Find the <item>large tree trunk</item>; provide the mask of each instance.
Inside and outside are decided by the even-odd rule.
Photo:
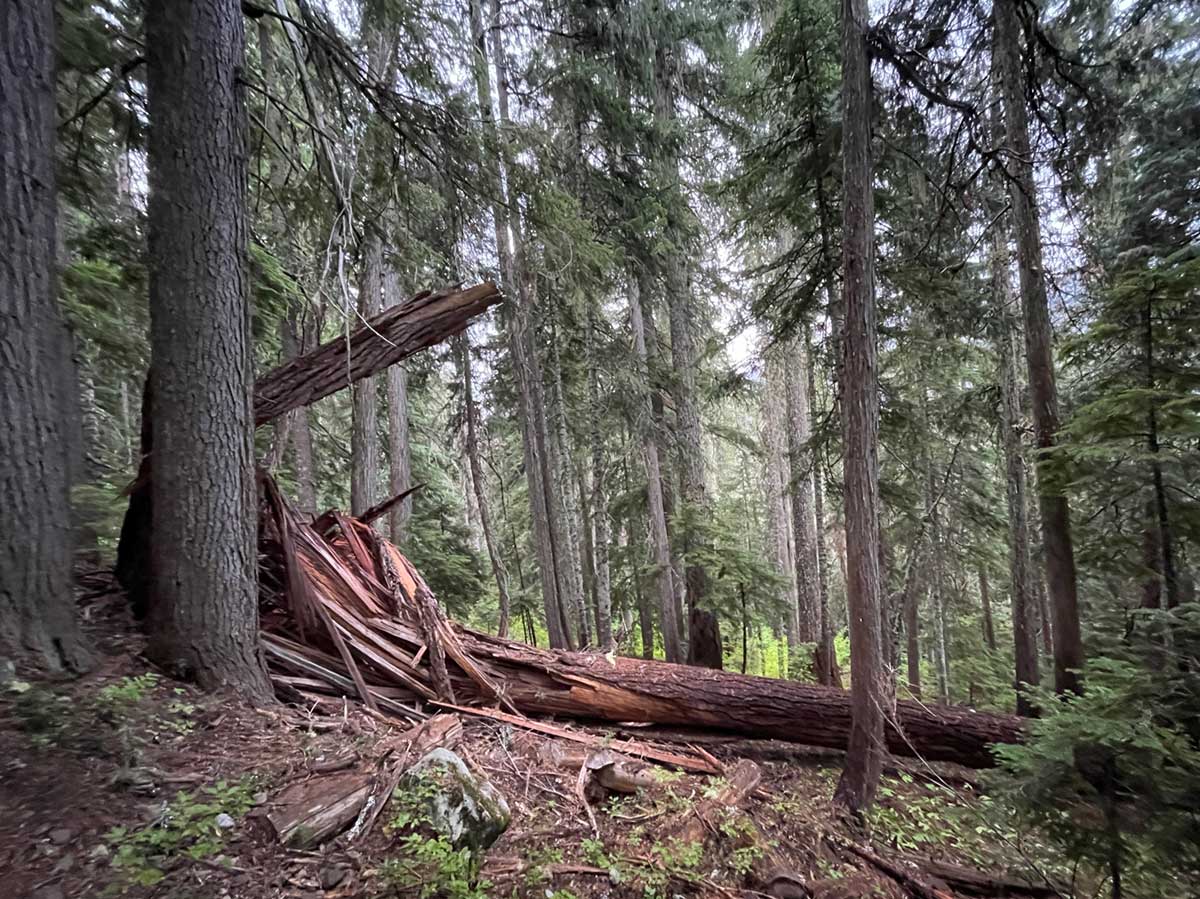
[[[355,383],[352,388],[351,479],[350,507],[352,515],[359,516],[379,501],[379,451],[377,418],[378,396],[377,384],[373,377],[367,377]],[[369,321],[377,315],[381,308],[383,289],[383,251],[381,238],[373,228],[368,228],[360,250],[361,277],[357,301],[358,313],[362,320]]]
[[[653,386],[648,368],[648,356],[645,325],[640,294],[640,279],[632,275],[629,279],[631,325],[636,356],[643,389],[639,426],[642,432],[642,452],[647,481],[648,523],[653,548],[660,628],[663,640],[665,657],[670,662],[683,662],[678,616],[676,612],[670,542],[666,521],[658,445],[655,439],[651,393]]]
[[[241,9],[233,0],[160,0],[149,5],[146,17],[148,96],[151,124],[148,154],[150,185],[148,213],[149,235],[154,473],[151,483],[153,604],[147,654],[170,671],[192,675],[206,688],[231,688],[259,702],[272,697],[258,641],[256,514],[251,402],[252,366],[246,267],[246,176],[243,96],[237,79],[243,64],[244,36]]]
[[[847,539],[847,602],[850,626],[853,714],[845,766],[834,799],[856,814],[872,806],[881,774],[884,750],[884,711],[886,699],[880,612],[883,587],[879,562],[879,527],[877,343],[873,261],[874,204],[872,179],[870,59],[867,44],[869,13],[867,0],[842,0],[843,79],[842,83],[843,229],[844,376],[842,383],[844,436],[845,507]]]
[[[829,570],[824,508],[824,488],[820,462],[820,449],[813,451],[811,482],[814,501],[814,515],[816,526],[816,547],[817,581],[821,630],[816,654],[817,680],[821,685],[842,687],[841,678],[837,663],[834,641],[834,630],[829,608]],[[816,398],[815,360],[810,352],[807,374],[810,403]],[[809,336],[806,332],[806,344]]]
[[[53,671],[83,671],[90,661],[76,623],[73,598],[71,518],[69,496],[72,449],[78,445],[78,420],[72,416],[74,383],[70,337],[57,304],[55,270],[56,216],[55,143],[54,4],[48,0],[6,4],[0,14],[0,167],[0,241],[5,261],[0,267],[0,441],[0,475],[6,507],[0,518],[0,646]]]
[[[1009,191],[1015,234],[1025,328],[1025,346],[1037,446],[1039,450],[1037,483],[1048,594],[1053,617],[1055,687],[1059,692],[1079,690],[1077,671],[1084,661],[1077,597],[1077,581],[1068,501],[1045,454],[1055,447],[1060,424],[1047,293],[1025,97],[1021,31],[1017,0],[998,0],[994,7],[995,48],[1003,98]]]
[[[919,603],[925,580],[919,572],[919,560],[920,544],[912,548],[915,557],[910,561],[903,594],[902,609],[906,639],[906,670],[908,691],[915,700],[921,698],[920,643]]]
[[[582,496],[578,489],[572,460],[571,441],[566,424],[565,390],[563,386],[562,369],[557,337],[552,328],[550,363],[550,404],[547,410],[551,469],[555,485],[554,494],[559,510],[557,517],[561,524],[561,539],[556,547],[556,558],[559,562],[559,581],[563,604],[579,647],[591,644],[591,630],[585,602],[585,589],[583,571],[580,504]]]
[[[404,363],[396,363],[387,369],[387,384],[389,460],[389,495],[394,496],[409,490],[412,480],[412,471],[408,403],[408,374]],[[408,526],[412,511],[412,500],[411,495],[395,505],[389,514],[389,530],[392,542],[402,546],[407,537]],[[384,273],[384,292],[385,304],[390,306],[400,299],[398,274],[389,266]]]
[[[851,693],[833,688],[621,657],[612,662],[599,655],[554,654],[480,635],[463,641],[474,656],[487,664],[510,701],[524,713],[699,728],[840,749],[846,748],[856,714]],[[989,744],[1019,742],[1024,738],[1020,719],[1013,716],[988,714],[954,706],[938,706],[903,700],[897,702],[897,718],[903,733],[880,721],[879,752],[886,748],[895,754],[984,768],[994,763]],[[459,692],[469,696],[469,686]]]
[[[819,644],[823,630],[818,579],[817,548],[817,528],[813,490],[813,454],[809,446],[812,437],[811,418],[811,400],[808,381],[809,360],[806,338],[801,335],[793,338],[788,345],[786,380],[787,384],[787,408],[791,504],[793,526],[795,577],[797,585],[799,636],[801,643]]]
[[[464,391],[463,397],[466,426],[466,448],[472,483],[476,499],[481,527],[498,591],[499,607],[498,636],[507,637],[511,612],[511,603],[508,586],[508,575],[493,530],[486,491],[486,483],[481,463],[478,439],[479,423],[479,412],[474,397],[473,376],[469,333],[464,331],[456,340]]]

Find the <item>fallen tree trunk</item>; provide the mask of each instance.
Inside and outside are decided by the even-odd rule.
[[[474,657],[487,663],[493,679],[503,685],[504,696],[522,713],[690,727],[839,749],[846,747],[851,719],[850,694],[840,689],[623,657],[612,660],[600,655],[555,653],[460,629],[464,644]],[[987,744],[1020,742],[1023,738],[1022,721],[1015,716],[980,713],[965,708],[898,701],[896,722],[887,722],[887,745],[892,754],[987,768],[994,762]]]
[[[652,723],[844,749],[852,720],[849,694],[843,690],[652,661],[543,650],[456,626],[445,619],[428,587],[408,560],[369,527],[345,516],[334,516],[335,525],[320,533],[288,507],[272,483],[267,482],[265,511],[273,520],[263,524],[264,558],[275,552],[275,572],[264,573],[263,584],[278,584],[279,603],[287,615],[268,624],[267,647],[283,638],[293,654],[309,646],[311,664],[288,660],[286,654],[272,653],[272,660],[297,675],[319,678],[321,669],[336,671],[335,688],[346,691],[352,667],[339,658],[348,654],[364,680],[361,692],[418,703],[455,695],[458,707],[500,704],[524,715],[558,715],[581,720]],[[992,765],[988,744],[1023,740],[1022,720],[1014,716],[979,713],[964,708],[900,702],[888,730],[888,746],[894,754],[979,767]],[[513,715],[479,708],[478,713],[517,721]]]

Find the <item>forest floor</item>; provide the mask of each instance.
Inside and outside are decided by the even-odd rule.
[[[640,897],[765,895],[768,865],[788,872],[771,894],[831,898],[909,895],[895,880],[845,847],[864,846],[890,862],[934,859],[994,874],[1019,875],[1037,884],[1046,849],[1013,831],[965,770],[889,765],[877,807],[864,827],[850,827],[835,815],[830,800],[840,769],[840,754],[781,744],[744,741],[709,742],[705,749],[726,766],[751,754],[763,772],[760,787],[697,842],[680,842],[671,834],[699,803],[716,792],[723,780],[653,768],[654,785],[633,795],[615,796],[585,809],[577,791],[577,770],[563,770],[551,760],[578,745],[467,716],[456,752],[508,799],[512,824],[484,856],[479,874],[438,844],[403,841],[387,826],[376,827],[365,841],[332,840],[318,850],[284,849],[259,822],[283,786],[310,777],[330,759],[351,755],[370,761],[375,748],[405,729],[347,703],[342,715],[313,715],[285,706],[255,709],[172,682],[152,672],[139,655],[141,644],[116,600],[92,607],[89,626],[100,648],[96,670],[69,684],[18,679],[0,690],[0,864],[6,896],[52,899],[122,895],[168,899],[370,897]]]

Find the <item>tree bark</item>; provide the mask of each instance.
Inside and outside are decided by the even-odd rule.
[[[91,662],[76,621],[73,594],[70,489],[71,452],[79,443],[79,420],[73,416],[74,367],[71,363],[71,338],[58,307],[55,271],[56,217],[55,144],[55,38],[54,5],[50,0],[5,4],[0,14],[0,166],[0,243],[5,257],[0,272],[0,472],[6,507],[0,518],[0,647],[53,671],[83,672]]]
[[[642,432],[642,451],[647,480],[648,518],[658,596],[659,623],[664,645],[664,654],[668,662],[683,662],[678,619],[675,607],[675,594],[669,536],[667,530],[662,484],[662,476],[657,442],[653,433],[652,385],[649,372],[646,332],[640,295],[640,278],[633,276],[629,278],[631,326],[643,395],[639,426]]]
[[[789,465],[788,442],[791,410],[788,405],[789,375],[788,362],[781,353],[770,352],[766,354],[762,410],[762,441],[765,454],[764,481],[768,547],[771,551],[773,567],[781,582],[777,605],[786,610],[785,629],[789,650],[789,675],[791,664],[800,664],[800,647],[806,640],[801,634],[800,612],[797,604],[796,577],[798,570],[792,547],[792,506],[789,487],[794,474]]]
[[[514,295],[505,327],[518,390],[524,464],[530,501],[533,538],[537,554],[548,638],[552,648],[570,648],[573,644],[562,597],[560,562],[556,542],[562,539],[559,506],[553,499],[554,488],[550,476],[541,365],[533,330],[533,287],[524,261],[522,225],[505,188],[503,152],[493,117],[487,43],[480,0],[470,0],[469,13],[474,45],[472,66],[483,127],[489,170],[497,198],[492,209],[495,240],[503,282]],[[494,0],[491,5],[492,36],[497,78],[500,125],[508,124],[507,64],[499,24],[499,4]]]
[[[604,653],[615,648],[613,639],[611,579],[609,557],[609,544],[611,537],[608,507],[607,474],[605,459],[599,373],[600,369],[596,344],[595,309],[589,305],[587,317],[586,337],[588,361],[589,417],[591,436],[591,468],[592,494],[591,498],[594,589],[596,608],[597,646]]]
[[[877,343],[873,259],[874,202],[871,139],[872,92],[868,46],[869,14],[867,0],[842,0],[843,77],[842,81],[843,229],[844,378],[841,386],[843,397],[845,497],[847,544],[847,603],[850,626],[853,713],[845,765],[835,793],[835,801],[857,815],[866,811],[873,803],[881,775],[884,752],[884,705],[886,697],[880,614],[883,587],[879,563],[879,528]]]
[[[1028,125],[1028,112],[1023,87],[1022,42],[1017,0],[998,0],[994,7],[995,49],[1001,85],[1008,156],[1008,183],[1015,234],[1025,328],[1025,346],[1037,448],[1037,484],[1047,586],[1053,618],[1055,689],[1060,692],[1079,690],[1077,670],[1083,666],[1084,658],[1077,598],[1077,579],[1071,531],[1069,503],[1046,455],[1055,448],[1060,423],[1052,344],[1053,339],[1045,280],[1039,218]]]
[[[359,516],[379,501],[379,451],[377,418],[378,396],[377,384],[374,377],[367,377],[355,383],[352,388],[351,477],[351,514]],[[357,301],[358,313],[362,321],[371,321],[380,311],[383,292],[383,251],[381,237],[372,227],[367,229],[360,250],[361,277]]]
[[[786,381],[791,503],[793,526],[795,577],[797,585],[799,636],[803,643],[818,644],[821,640],[823,625],[821,613],[817,558],[817,530],[812,486],[814,469],[813,456],[809,444],[812,438],[811,403],[808,380],[809,361],[806,338],[799,336],[789,342]]]
[[[699,400],[696,381],[699,362],[695,342],[697,313],[689,279],[686,255],[687,231],[684,221],[687,207],[680,188],[679,158],[673,131],[676,126],[675,100],[672,72],[674,48],[666,46],[660,41],[655,49],[654,72],[654,118],[660,143],[659,187],[667,193],[665,230],[671,246],[664,267],[674,377],[672,382],[677,426],[679,472],[685,525],[682,536],[684,556],[688,558],[685,574],[687,612],[701,605],[708,591],[708,574],[703,565],[695,560],[695,554],[703,549],[705,538],[696,525],[707,516],[708,505]]]
[[[152,570],[155,593],[147,654],[172,672],[194,676],[205,689],[231,688],[258,702],[272,698],[258,639],[256,517],[251,398],[253,376],[246,266],[246,173],[244,111],[238,76],[243,64],[244,34],[240,6],[232,0],[155,0],[146,13],[150,193],[148,210],[149,236],[154,474],[150,484],[153,522]]]
[[[314,475],[314,461],[309,408],[302,407],[287,413],[293,419],[287,431],[295,473],[298,509],[307,515],[314,517],[318,514]],[[295,359],[308,349],[307,333],[310,327],[298,332],[295,315],[290,313],[283,321],[282,339],[284,359]]]
[[[820,467],[821,449],[814,450],[811,480],[814,502],[814,514],[816,525],[816,547],[817,579],[821,632],[816,654],[817,662],[817,680],[821,685],[842,687],[841,678],[837,663],[834,639],[834,630],[829,609],[829,569],[824,507],[824,487]],[[815,360],[810,352],[807,376],[810,402],[816,398]]]
[[[919,603],[925,580],[919,573],[918,561],[915,556],[910,563],[905,585],[902,607],[906,640],[906,670],[908,691],[914,699],[920,699],[921,693]],[[913,553],[919,552],[920,546],[913,546]]]
[[[511,610],[507,571],[494,535],[486,492],[486,484],[480,458],[478,439],[479,423],[479,411],[475,401],[469,332],[465,331],[456,338],[456,342],[463,381],[466,428],[466,447],[472,483],[477,503],[480,523],[498,591],[499,601],[499,619],[496,631],[500,637],[507,637],[509,629]]]
[[[983,635],[985,644],[990,651],[996,651],[997,645],[990,599],[990,588],[986,569],[981,565],[978,570],[978,580],[981,606]]]
[[[550,419],[548,438],[549,456],[557,505],[562,537],[556,549],[559,571],[559,584],[565,610],[578,646],[585,647],[591,643],[591,629],[586,607],[583,572],[580,505],[582,496],[577,490],[577,479],[574,475],[570,436],[566,424],[565,392],[563,387],[562,368],[557,336],[551,329],[550,408],[546,411]]]
[[[412,473],[408,397],[408,373],[404,363],[395,363],[387,369],[387,382],[389,461],[389,494],[395,496],[409,489],[412,483]],[[412,512],[412,498],[408,497],[393,507],[389,517],[389,528],[392,542],[402,546],[407,538],[408,527]],[[386,306],[391,306],[400,300],[398,273],[389,266],[384,273],[384,297]]]

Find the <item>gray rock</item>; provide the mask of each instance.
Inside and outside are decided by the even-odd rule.
[[[439,748],[431,751],[408,770],[398,789],[402,795],[407,788],[421,794],[426,790],[415,791],[418,785],[432,782],[437,787],[425,803],[426,813],[433,828],[448,839],[457,848],[466,847],[478,855],[490,847],[507,828],[512,817],[505,798],[489,781],[473,774],[461,758],[449,750]]]
[[[74,833],[72,829],[65,827],[58,827],[49,830],[49,838],[52,843],[57,846],[64,846],[72,840]]]
[[[62,885],[57,883],[42,886],[31,894],[31,899],[64,899],[64,893]]]
[[[343,882],[349,872],[345,867],[337,865],[329,865],[321,869],[319,873],[319,879],[322,889],[326,891],[333,889]]]
[[[224,830],[233,828],[237,823],[231,816],[226,813],[221,813],[216,816],[215,823],[217,827]]]

